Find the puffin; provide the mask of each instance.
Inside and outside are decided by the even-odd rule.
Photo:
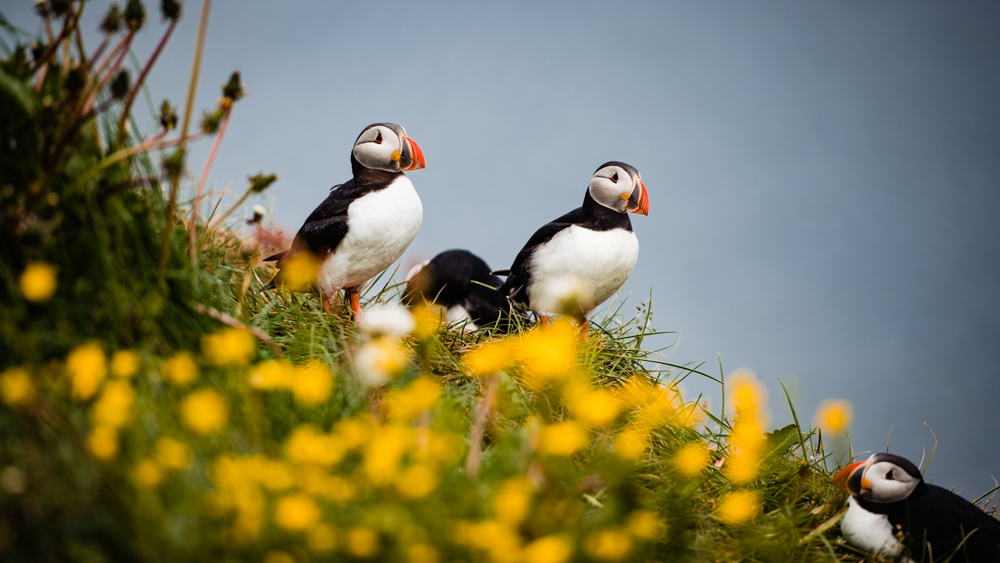
[[[835,485],[850,494],[847,511],[841,523],[841,531],[850,545],[869,552],[912,561],[944,560],[945,556],[954,553],[950,560],[980,563],[1000,563],[1000,522],[964,498],[936,485],[925,483],[917,466],[903,457],[887,453],[876,453],[866,460],[854,463],[841,469],[832,480]]]
[[[445,309],[444,320],[449,323],[467,321],[466,328],[474,330],[479,327],[493,326],[506,333],[513,328],[509,303],[499,290],[502,284],[500,278],[492,274],[489,266],[482,258],[465,249],[452,249],[441,252],[431,259],[416,265],[407,273],[403,301],[409,305],[435,304]]]
[[[328,196],[307,218],[295,236],[290,248],[264,259],[277,262],[278,272],[269,286],[297,288],[295,280],[284,280],[282,271],[298,258],[315,261],[315,283],[322,295],[324,309],[329,310],[329,301],[337,291],[344,289],[356,320],[361,321],[359,294],[366,283],[399,259],[415,237],[421,225],[423,213],[421,200],[405,172],[425,168],[425,160],[420,147],[408,136],[402,126],[391,123],[375,123],[364,128],[355,142],[351,154],[353,178],[332,188]]]
[[[600,166],[593,175],[585,193],[582,206],[546,224],[535,232],[516,256],[511,268],[493,273],[508,276],[499,291],[517,308],[533,312],[545,327],[551,314],[573,315],[580,321],[582,337],[587,340],[588,315],[623,286],[636,264],[639,246],[627,213],[648,215],[649,205],[647,190],[636,168],[621,161],[610,161]]]

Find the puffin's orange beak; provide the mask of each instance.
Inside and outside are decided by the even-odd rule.
[[[834,477],[832,481],[835,486],[852,495],[858,495],[867,483],[869,489],[870,485],[863,477],[863,471],[867,468],[868,460],[853,463],[841,469]]]
[[[633,189],[629,197],[628,203],[626,210],[633,213],[640,213],[648,216],[649,204],[648,195],[644,183],[640,180],[638,180],[637,184]]]
[[[405,171],[417,170],[425,167],[425,160],[422,151],[415,141],[408,137],[403,136],[403,144],[400,156],[400,170]]]

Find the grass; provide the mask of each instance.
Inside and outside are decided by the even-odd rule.
[[[721,411],[710,413],[679,395],[675,386],[686,377],[728,378],[668,362],[663,350],[643,350],[652,329],[652,295],[632,313],[622,300],[609,305],[584,344],[559,322],[546,331],[524,326],[510,336],[443,326],[418,311],[415,329],[381,335],[361,331],[342,306],[327,314],[313,295],[260,291],[270,274],[255,245],[227,228],[229,212],[199,219],[200,202],[180,200],[187,142],[214,133],[216,149],[240,94],[238,74],[229,79],[219,107],[207,112],[200,133],[175,132],[176,112],[168,102],[160,106],[162,130],[145,138],[134,137],[125,126],[142,81],[112,90],[132,37],[143,26],[144,8],[134,0],[106,20],[107,36],[98,56],[85,50],[76,24],[83,2],[46,2],[40,12],[52,36],[33,47],[5,21],[0,50],[0,191],[0,399],[0,556],[9,561],[200,560],[366,560],[538,562],[589,561],[865,561],[842,543],[835,524],[846,499],[831,485],[827,454],[817,430],[802,426],[789,399],[795,424],[764,433],[767,409],[752,379],[729,378]],[[401,287],[388,274],[371,284],[365,307],[397,302]],[[54,292],[21,284],[30,263],[55,266]],[[261,192],[274,178],[252,177],[247,196]],[[196,374],[188,381],[176,366],[191,357]],[[180,17],[173,2],[163,2],[164,17]],[[130,74],[145,77],[150,60]]]

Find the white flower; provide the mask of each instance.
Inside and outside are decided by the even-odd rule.
[[[364,312],[362,328],[365,333],[371,337],[384,336],[402,337],[413,331],[416,325],[415,319],[405,307],[395,303],[389,303],[370,307]]]
[[[539,309],[559,314],[577,316],[593,307],[593,289],[577,276],[571,275],[566,275],[553,280],[550,287],[552,291],[548,292],[551,299],[539,303]]]

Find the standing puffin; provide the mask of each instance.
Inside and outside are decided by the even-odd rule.
[[[600,166],[593,175],[581,206],[538,229],[519,252],[510,268],[496,273],[509,276],[499,290],[517,307],[534,312],[545,326],[551,313],[570,314],[580,318],[584,340],[587,334],[587,316],[599,305],[620,289],[631,273],[637,260],[639,245],[626,212],[648,214],[648,194],[637,170],[628,164],[612,161]],[[567,294],[573,292],[571,303],[567,303]]]
[[[939,560],[954,551],[951,561],[965,561],[979,563],[1000,563],[1000,522],[967,500],[941,487],[925,483],[918,468],[905,458],[887,453],[879,453],[871,456],[868,460],[854,463],[840,470],[833,479],[834,484],[851,495],[848,500],[849,508],[841,523],[841,529],[848,543],[866,551],[892,557],[906,556],[915,561]]]
[[[279,271],[271,284],[282,287],[282,269],[298,256],[311,255],[318,264],[316,283],[322,293],[324,308],[329,309],[329,300],[339,289],[344,289],[350,301],[350,307],[356,319],[360,318],[359,292],[365,283],[388,267],[400,257],[416,236],[422,221],[422,204],[411,182],[403,172],[425,168],[423,152],[400,125],[389,123],[376,123],[365,128],[355,142],[351,155],[353,178],[345,183],[333,187],[329,195],[308,217],[296,235],[289,249],[265,259],[278,261]]]
[[[474,329],[480,326],[495,326],[507,333],[511,328],[510,306],[499,290],[502,284],[501,280],[490,272],[489,266],[481,258],[466,250],[454,249],[441,252],[432,259],[413,267],[407,275],[403,299],[410,305],[432,303],[445,309],[445,321],[450,323],[468,320],[467,328]]]

